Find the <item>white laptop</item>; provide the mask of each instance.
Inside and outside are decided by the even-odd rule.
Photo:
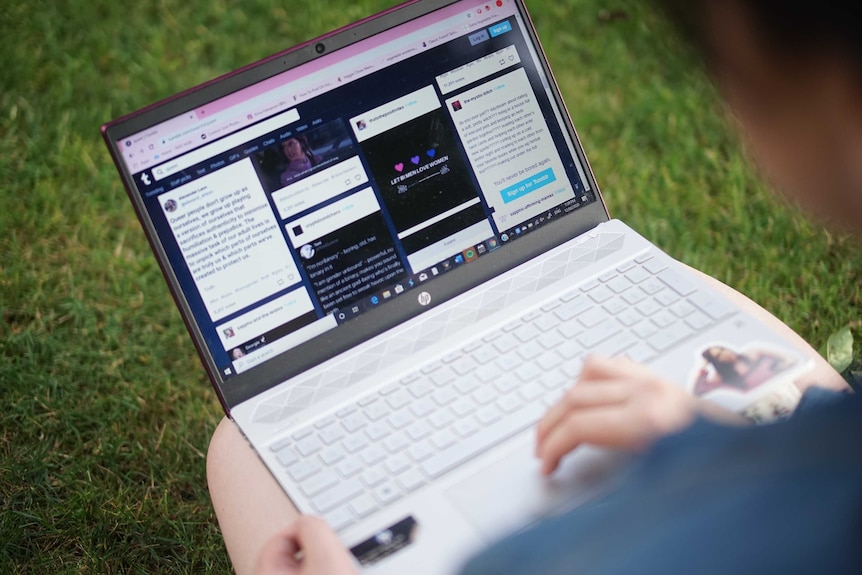
[[[702,396],[739,410],[772,397],[808,364],[803,356],[758,322],[745,315],[620,221],[611,220],[521,0],[423,0],[412,2],[264,60],[103,126],[104,137],[223,407],[300,510],[327,518],[366,573],[451,574],[470,555],[493,539],[590,498],[611,486],[614,458],[597,450],[578,449],[551,480],[541,479],[532,452],[535,423],[577,377],[586,354],[628,355]]]

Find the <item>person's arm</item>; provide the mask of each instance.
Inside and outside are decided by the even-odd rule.
[[[260,553],[254,575],[359,575],[350,555],[341,543],[336,535],[323,519],[310,516],[302,516],[266,542]]]

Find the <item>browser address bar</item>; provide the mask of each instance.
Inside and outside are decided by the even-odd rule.
[[[297,121],[300,119],[298,111],[294,108],[256,125],[231,135],[216,142],[156,167],[152,169],[153,178],[157,181],[177,173],[208,159],[213,156],[241,145],[250,140],[263,135]]]

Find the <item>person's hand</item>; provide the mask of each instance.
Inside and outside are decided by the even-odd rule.
[[[578,383],[566,393],[538,424],[536,454],[542,460],[542,474],[549,475],[556,469],[562,457],[583,443],[627,450],[643,449],[660,437],[679,431],[691,424],[698,415],[720,422],[740,424],[747,422],[740,416],[703,400],[699,400],[676,385],[664,380],[645,367],[624,358],[609,359],[590,356],[585,362]]]
[[[264,546],[258,559],[255,575],[358,575],[351,556],[325,521],[317,517],[309,516],[300,516],[296,521],[268,541]]]

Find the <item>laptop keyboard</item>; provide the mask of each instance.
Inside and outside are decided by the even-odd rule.
[[[638,362],[646,362],[736,311],[731,306],[698,291],[696,285],[647,253],[584,285],[579,286],[501,328],[483,335],[439,360],[421,367],[407,376],[270,445],[285,472],[297,483],[315,510],[338,531],[425,485],[515,434],[535,425],[576,379],[587,354],[625,355]]]

